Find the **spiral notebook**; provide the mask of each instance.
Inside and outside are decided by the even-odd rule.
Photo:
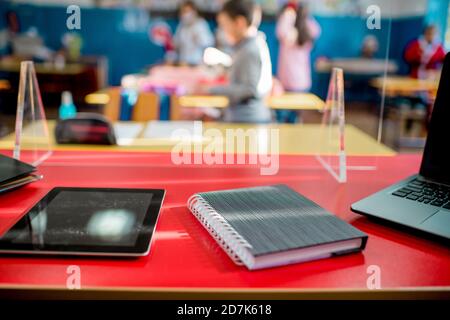
[[[240,265],[244,265],[251,270],[273,267],[295,263],[316,260],[360,251],[364,249],[368,239],[367,235],[330,213],[313,202],[284,185],[266,186],[194,194],[188,201],[188,208],[235,263]]]

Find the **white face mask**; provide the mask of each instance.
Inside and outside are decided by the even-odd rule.
[[[181,15],[181,21],[186,24],[190,24],[194,22],[196,16],[194,12],[188,12]]]

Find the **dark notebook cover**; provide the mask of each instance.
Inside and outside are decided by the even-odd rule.
[[[202,193],[198,194],[219,214],[252,246],[250,250],[254,257],[278,252],[309,247],[324,244],[360,238],[364,240],[360,249],[364,249],[367,239],[367,235],[330,213],[313,202],[284,185],[258,187]]]
[[[34,167],[25,163],[9,157],[0,154],[0,184],[12,181],[12,180],[20,178],[33,172],[37,169]]]

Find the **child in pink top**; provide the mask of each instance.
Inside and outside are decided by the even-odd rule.
[[[297,92],[304,92],[311,90],[311,52],[313,48],[314,41],[320,35],[321,31],[320,27],[314,18],[310,16],[305,6],[297,1],[292,1],[283,10],[277,23],[276,30],[277,37],[280,43],[280,47],[278,65],[278,77],[285,90]]]

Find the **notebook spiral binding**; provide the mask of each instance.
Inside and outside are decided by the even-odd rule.
[[[193,214],[206,229],[219,245],[233,261],[236,265],[251,265],[250,261],[252,257],[248,249],[253,247],[240,235],[237,232],[222,216],[199,195],[198,194],[190,197],[187,202],[187,206]]]

